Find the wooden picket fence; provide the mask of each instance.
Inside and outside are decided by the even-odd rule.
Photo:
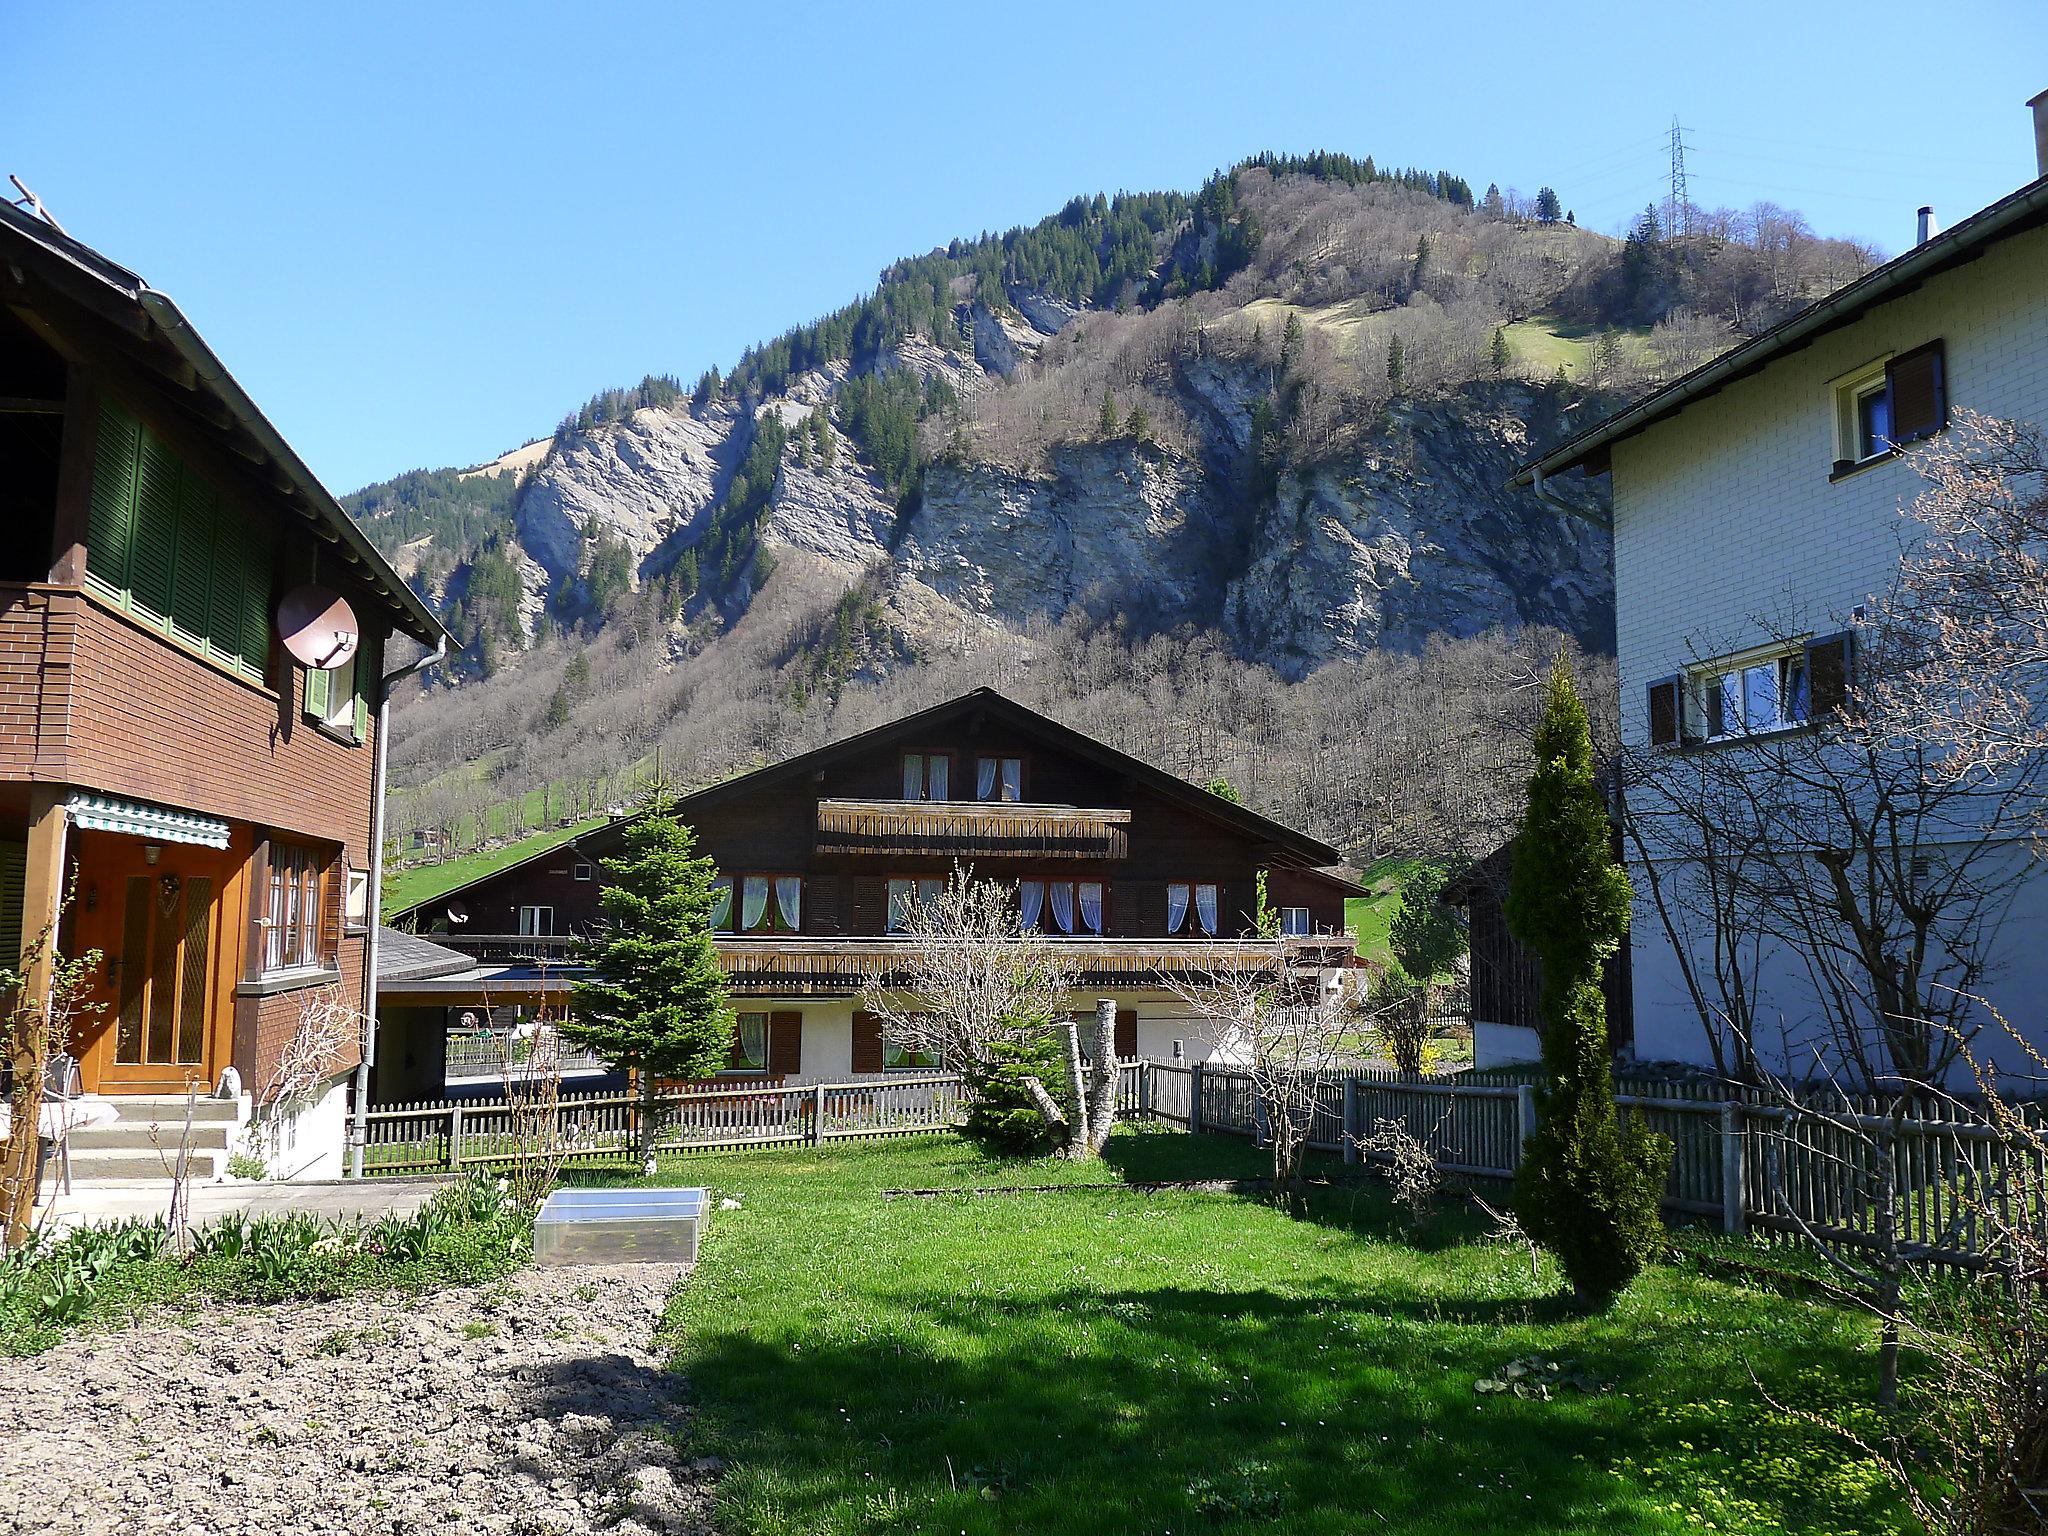
[[[2038,1192],[2048,1185],[2040,1144],[2025,1137],[2005,1139],[1953,1105],[1817,1092],[1791,1101],[1731,1085],[1623,1077],[1616,1102],[1673,1142],[1674,1157],[1662,1204],[1673,1215],[1711,1218],[1725,1231],[1799,1243],[1815,1235],[1847,1247],[1879,1250],[1894,1242],[1907,1259],[1967,1270],[1998,1262],[1988,1232],[2017,1218],[2048,1225],[2048,1209],[2015,1210],[2013,1186]],[[1312,1116],[1310,1145],[1353,1162],[1373,1156],[1359,1145],[1381,1120],[1396,1122],[1425,1145],[1444,1172],[1503,1180],[1513,1178],[1537,1118],[1536,1095],[1531,1081],[1423,1079],[1361,1068],[1328,1081]],[[1129,1111],[1199,1132],[1263,1136],[1249,1075],[1214,1066],[1144,1062]],[[2030,1104],[2018,1111],[2031,1128],[2048,1128],[2048,1105]],[[2020,1160],[2029,1165],[2017,1179],[2004,1177]],[[1893,1212],[1889,1232],[1883,1215],[1888,1193]]]

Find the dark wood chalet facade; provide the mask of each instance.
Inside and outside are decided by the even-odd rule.
[[[369,877],[379,787],[376,731],[387,638],[401,634],[432,648],[445,638],[438,624],[267,422],[167,297],[45,223],[0,202],[0,896],[0,954],[23,957],[31,987],[48,986],[50,933],[63,954],[100,953],[86,1015],[71,1040],[87,1094],[182,1097],[189,1083],[235,1100],[238,1126],[257,1113],[310,998],[324,997],[359,1015],[369,1005]],[[277,638],[278,599],[299,585],[318,584],[351,605],[363,645],[344,667],[318,672],[295,663]],[[360,1056],[352,1029],[292,1129],[272,1142],[274,1171],[339,1170],[347,1074]],[[194,1160],[202,1174],[225,1163],[227,1146],[208,1143]]]
[[[1119,1002],[1119,1050],[1126,1054],[1207,1054],[1166,985],[1168,976],[1227,963],[1273,965],[1272,946],[1251,946],[1261,871],[1297,964],[1322,970],[1347,965],[1353,952],[1344,903],[1361,888],[1327,869],[1339,861],[1336,849],[1132,758],[986,688],[686,797],[678,810],[729,883],[718,941],[744,1020],[734,1071],[812,1081],[922,1065],[898,1059],[854,1000],[871,978],[895,975],[904,950],[894,930],[904,908],[961,868],[1017,887],[1021,918],[1079,954],[1083,1009],[1104,995]],[[503,969],[491,976],[496,1002],[517,1001],[538,957],[566,958],[573,940],[598,918],[603,860],[618,847],[623,820],[484,878],[395,919]],[[416,1010],[415,1027],[433,1030],[450,1007],[472,1007],[483,995],[454,996],[476,977],[390,990],[385,1002]]]

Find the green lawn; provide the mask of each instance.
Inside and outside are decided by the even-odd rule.
[[[598,816],[565,828],[552,829],[494,849],[483,850],[443,862],[395,870],[388,880],[387,914],[401,911],[455,889],[475,879],[518,862],[606,824],[608,817]]]
[[[665,1334],[697,1405],[693,1450],[725,1456],[720,1529],[735,1536],[847,1532],[1042,1533],[1335,1532],[1887,1532],[1906,1528],[1890,1488],[1850,1445],[1763,1402],[1749,1370],[1779,1399],[1871,1429],[1872,1333],[1860,1316],[1671,1269],[1652,1270],[1604,1317],[1563,1316],[1549,1300],[1557,1275],[1484,1240],[1454,1202],[1414,1241],[1375,1192],[1326,1191],[1303,1220],[1242,1197],[1115,1188],[1119,1180],[1259,1171],[1260,1154],[1243,1142],[1135,1130],[1117,1136],[1106,1165],[991,1164],[954,1139],[672,1160],[663,1177],[742,1199],[743,1209],[716,1212],[695,1273],[670,1301]],[[1532,1353],[1590,1372],[1602,1387],[1541,1401],[1475,1393],[1475,1382]],[[883,1200],[881,1188],[1078,1181],[1107,1186],[1078,1192]]]

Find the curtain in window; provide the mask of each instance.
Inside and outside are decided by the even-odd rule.
[[[1212,938],[1218,932],[1218,887],[1213,884],[1202,884],[1195,887],[1198,918],[1204,933]]]
[[[758,928],[765,914],[768,895],[768,877],[750,875],[743,878],[742,896],[741,929],[750,933]]]
[[[1021,800],[1021,760],[1016,758],[1004,758],[1002,762],[1002,800],[1016,802]]]
[[[1176,882],[1167,885],[1167,932],[1169,936],[1179,935],[1186,920],[1190,899],[1190,885]]]
[[[784,876],[775,878],[775,887],[777,907],[784,925],[789,932],[800,931],[801,899],[802,882],[800,877]]]
[[[1020,926],[1023,931],[1030,931],[1038,928],[1042,914],[1045,895],[1045,882],[1037,880],[1025,880],[1020,883]]]
[[[920,800],[924,799],[924,758],[912,753],[903,759],[903,786],[902,797],[906,800]]]
[[[1051,902],[1056,926],[1061,933],[1070,934],[1074,931],[1074,887],[1070,882],[1061,881],[1052,883],[1050,887]]]
[[[767,1013],[747,1012],[739,1015],[739,1027],[737,1041],[739,1062],[749,1069],[762,1070],[767,1067],[767,1043],[768,1017]]]
[[[1743,719],[1750,730],[1766,730],[1779,723],[1779,665],[1774,661],[1746,668],[1743,677],[1744,700]]]
[[[1078,887],[1079,904],[1083,927],[1089,932],[1100,935],[1103,929],[1103,885],[1098,882],[1082,882]]]
[[[949,757],[935,754],[928,757],[926,767],[927,799],[934,801],[943,801],[949,799]]]
[[[998,773],[1000,765],[997,759],[984,757],[979,760],[977,766],[977,799],[985,801],[994,799]]]
[[[730,878],[720,877],[712,881],[713,901],[711,916],[711,927],[715,930],[723,930],[729,926],[732,908],[732,882]]]

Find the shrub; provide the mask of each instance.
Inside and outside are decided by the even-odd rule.
[[[252,1154],[239,1152],[232,1155],[228,1160],[227,1171],[231,1177],[248,1180],[261,1180],[267,1177],[267,1166],[263,1159]]]
[[[1054,1151],[1055,1135],[1024,1085],[1034,1076],[1051,1092],[1057,1092],[1063,1072],[1054,1038],[1047,1033],[1024,1044],[996,1043],[989,1048],[993,1064],[980,1076],[961,1133],[992,1156],[1041,1156]]]

